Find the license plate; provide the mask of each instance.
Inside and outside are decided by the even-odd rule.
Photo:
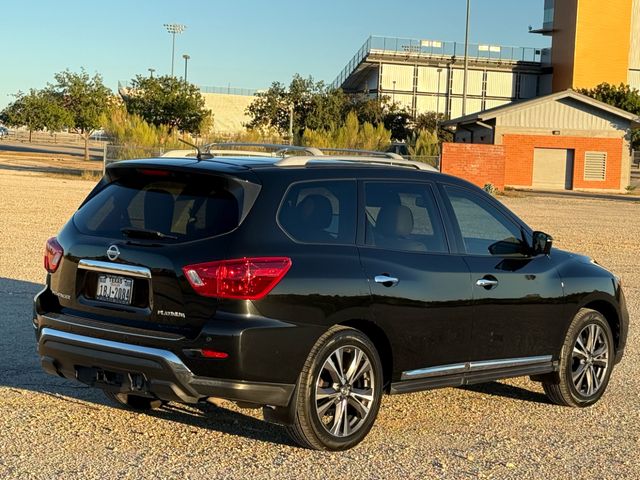
[[[133,285],[133,279],[111,275],[99,275],[96,295],[96,299],[109,302],[127,305],[131,304]]]

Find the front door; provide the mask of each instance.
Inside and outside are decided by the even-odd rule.
[[[564,335],[563,291],[561,281],[550,257],[545,255],[529,256],[523,242],[523,229],[501,206],[466,188],[455,186],[445,186],[443,190],[448,198],[454,219],[454,226],[465,254],[464,258],[471,272],[471,284],[474,302],[472,341],[472,361],[530,358],[555,354],[559,347],[556,340]]]
[[[395,381],[424,378],[424,370],[428,367],[459,364],[467,361],[472,324],[471,313],[471,292],[469,271],[462,257],[450,253],[447,239],[431,183],[411,182],[372,182],[362,182],[361,197],[363,234],[359,246],[362,265],[370,285],[373,300],[371,309],[374,319],[388,335],[393,351]]]

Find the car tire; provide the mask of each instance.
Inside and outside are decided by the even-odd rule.
[[[304,365],[297,384],[293,400],[293,424],[287,427],[290,436],[303,447],[319,450],[345,450],[351,448],[363,440],[372,427],[378,412],[381,400],[383,379],[381,362],[375,346],[367,336],[355,329],[338,326],[332,328],[320,337],[312,349]]]
[[[111,392],[111,391],[104,390],[103,392],[108,399],[115,403],[130,409],[142,411],[146,411],[156,409],[167,403],[167,402],[161,400],[132,394]]]
[[[559,405],[575,407],[587,407],[597,402],[605,392],[612,370],[615,356],[613,338],[610,326],[602,314],[594,310],[583,308],[576,314],[568,330],[560,355],[559,371],[557,377],[550,381],[543,382],[544,391],[552,402]]]

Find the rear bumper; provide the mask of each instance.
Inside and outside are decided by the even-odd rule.
[[[49,328],[42,328],[39,333],[38,348],[42,366],[47,373],[81,381],[92,386],[123,392],[130,392],[159,398],[163,400],[194,403],[209,397],[214,397],[260,405],[285,406],[289,404],[295,385],[291,384],[252,382],[196,376],[178,356],[167,350],[96,338]]]

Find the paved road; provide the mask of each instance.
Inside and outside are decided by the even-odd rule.
[[[2,152],[21,153],[27,153],[46,154],[70,156],[80,158],[84,158],[84,144],[78,144],[62,143],[58,144],[52,143],[28,143],[6,140],[0,140],[0,155]],[[102,160],[103,156],[103,148],[102,143],[90,142],[90,146],[89,150],[91,159]]]
[[[183,406],[174,403],[149,416],[113,407],[95,390],[43,373],[38,365],[31,324],[31,302],[44,277],[41,258],[44,241],[66,221],[93,183],[0,171],[0,328],[0,479],[50,479],[279,478],[291,479],[372,478],[625,479],[640,479],[640,401],[640,334],[633,325],[625,360],[614,371],[609,391],[599,404],[583,411],[550,405],[537,385],[524,378],[468,388],[448,389],[385,398],[376,425],[364,443],[349,452],[330,454],[309,451],[293,446],[281,428],[263,423],[252,410],[240,410],[225,401],[217,405]],[[633,319],[640,317],[640,261],[637,254],[640,235],[640,220],[638,204],[574,198],[527,197],[502,200],[537,228],[553,233],[558,245],[590,254],[622,276]],[[34,197],[34,192],[47,192],[46,202]]]

